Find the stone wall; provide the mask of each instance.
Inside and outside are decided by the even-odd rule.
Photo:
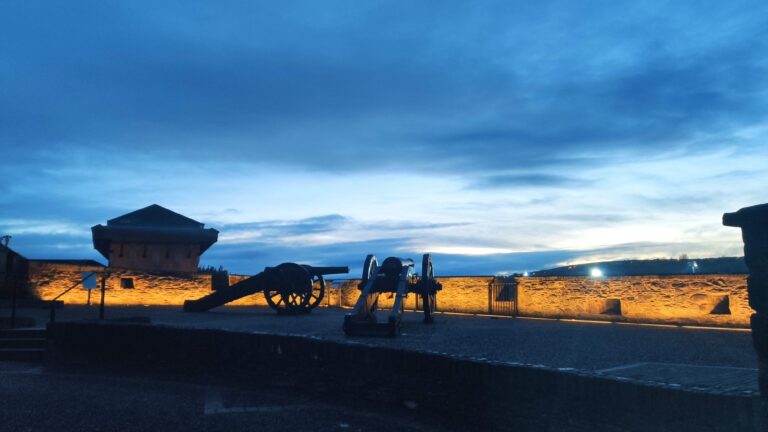
[[[182,306],[185,300],[203,297],[212,291],[210,274],[157,274],[113,268],[108,268],[110,275],[106,282],[105,303],[115,305],[141,305]],[[34,297],[44,300],[51,300],[73,285],[79,284],[82,276],[80,272],[104,272],[105,268],[101,267],[37,262],[30,263],[29,280],[30,289]],[[59,299],[66,304],[87,304],[88,292],[79,285]],[[230,304],[241,306],[267,306],[263,295],[257,294],[239,300]],[[250,277],[245,275],[229,275],[230,285]],[[100,290],[96,289],[91,294],[91,304],[99,303]]]
[[[753,311],[749,307],[746,288],[747,275],[677,275],[673,276],[646,276],[594,278],[580,277],[518,278],[518,310],[520,315],[538,317],[572,318],[658,323],[749,327],[749,318]]]
[[[642,276],[599,278],[579,277],[534,277],[513,279],[517,284],[517,311],[520,316],[551,318],[564,318],[651,323],[737,327],[749,327],[749,316],[753,313],[747,301],[746,275],[676,275],[672,276]],[[438,311],[482,314],[489,314],[489,301],[488,286],[494,277],[455,277],[437,278],[444,285],[437,297]],[[342,285],[338,294],[330,290],[331,306],[353,306],[358,296],[357,284],[359,279]],[[380,307],[390,307],[393,301],[389,295],[381,295],[379,302]],[[415,309],[414,296],[409,296],[405,303],[405,309]]]
[[[614,321],[736,327],[748,327],[751,313],[747,300],[746,275],[679,275],[671,276],[608,277],[597,279],[585,277],[534,277],[517,279],[517,311],[520,316],[555,318],[569,318]],[[110,268],[111,275],[106,283],[106,303],[116,305],[157,305],[180,306],[186,299],[196,299],[211,293],[211,275],[197,274],[186,276],[158,275]],[[444,286],[437,298],[438,311],[480,314],[489,314],[488,284],[494,279],[490,276],[437,278]],[[81,271],[100,271],[104,269],[44,263],[31,263],[30,268],[30,289],[35,296],[48,301],[81,280]],[[328,281],[328,291],[320,306],[353,307],[358,297],[357,280]],[[78,286],[59,300],[69,304],[86,304],[88,292]],[[265,306],[266,302],[260,293],[229,303],[234,306]],[[384,293],[378,301],[381,308],[391,308],[394,296]],[[407,310],[415,310],[415,295],[409,295],[404,304]],[[229,275],[230,285],[249,277],[243,275]],[[92,303],[98,303],[100,293],[96,289],[92,294]]]
[[[488,313],[488,284],[493,280],[493,276],[473,276],[469,277],[454,277],[436,278],[443,286],[437,297],[438,310],[444,312],[479,313]],[[332,281],[326,281],[329,288],[328,292],[322,303],[325,306],[353,307],[361,292],[357,289],[360,279],[350,280],[338,281],[340,286],[335,288]],[[379,308],[391,308],[394,301],[394,294],[382,294],[379,298]],[[406,310],[416,310],[416,296],[412,294],[406,297],[404,304]]]
[[[171,275],[154,274],[110,268],[110,275],[106,282],[105,303],[116,305],[182,305],[184,299],[201,297],[211,292],[211,278],[209,274]],[[36,297],[45,300],[53,299],[71,286],[79,284],[81,280],[81,272],[88,271],[104,272],[105,268],[45,263],[31,263],[29,275],[30,289]],[[87,304],[88,291],[78,286],[60,298],[65,304]],[[91,303],[99,303],[100,289],[95,289],[91,294]]]

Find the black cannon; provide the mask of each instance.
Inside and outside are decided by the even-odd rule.
[[[319,304],[325,293],[325,284],[323,276],[333,274],[349,273],[349,267],[316,267],[291,263],[284,263],[274,267],[267,267],[263,272],[230,286],[227,281],[225,286],[218,287],[215,292],[196,300],[186,300],[184,304],[184,312],[202,312],[258,292],[263,292],[267,303],[280,314],[289,314],[308,313]]]
[[[346,315],[344,319],[344,330],[347,335],[380,335],[397,336],[400,332],[401,321],[404,299],[411,292],[418,296],[416,300],[417,308],[423,310],[425,324],[433,321],[432,315],[436,307],[436,292],[442,289],[442,285],[435,280],[431,254],[424,254],[422,260],[422,272],[420,277],[415,276],[413,260],[394,257],[385,258],[380,267],[374,255],[368,255],[364,264],[362,280],[358,287],[361,291],[360,295],[352,312]],[[378,322],[376,314],[379,296],[383,293],[395,293],[394,302],[385,322]]]

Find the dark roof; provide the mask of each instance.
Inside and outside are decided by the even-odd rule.
[[[205,229],[203,224],[155,204],[118,217],[108,221],[106,226],[98,225],[91,227],[92,231],[94,248],[100,252],[105,258],[109,259],[110,247],[111,242],[127,243],[131,242],[146,243],[195,243],[200,245],[201,254],[218,240],[218,231],[214,229]]]
[[[31,259],[30,262],[43,263],[57,264],[77,266],[84,267],[105,267],[104,265],[94,260],[84,260],[62,259]]]
[[[139,226],[200,228],[204,228],[204,224],[155,204],[123,215],[107,221],[107,226]]]

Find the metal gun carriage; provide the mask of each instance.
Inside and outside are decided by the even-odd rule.
[[[436,308],[436,292],[442,289],[442,285],[435,279],[432,258],[429,253],[422,256],[422,272],[420,278],[415,275],[413,260],[394,257],[385,258],[380,267],[375,255],[368,255],[364,263],[362,281],[358,287],[361,292],[352,312],[346,315],[344,319],[344,330],[347,335],[380,335],[397,336],[400,332],[404,300],[409,293],[417,294],[417,309],[423,310],[425,323],[433,322],[432,315]],[[394,293],[394,302],[385,322],[378,322],[376,314],[379,304],[379,296],[383,293]]]

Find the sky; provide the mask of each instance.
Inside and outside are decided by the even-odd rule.
[[[321,265],[348,265],[357,273],[366,255],[412,257],[433,252],[437,275],[471,275],[522,272],[572,263],[629,258],[741,256],[740,231],[720,225],[722,213],[768,200],[768,1],[752,1],[408,1],[76,1],[0,0],[0,234],[12,235],[11,246],[29,258],[103,259],[92,247],[90,227],[155,202],[219,230],[219,242],[203,255],[201,263],[248,275],[284,261]]]

